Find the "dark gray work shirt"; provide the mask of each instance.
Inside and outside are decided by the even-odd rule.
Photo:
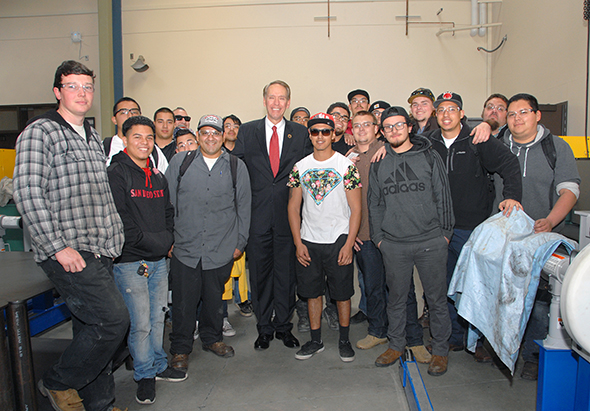
[[[243,251],[247,243],[250,224],[251,208],[251,192],[248,172],[244,163],[238,159],[235,202],[234,206],[234,193],[228,153],[223,152],[210,170],[204,161],[201,151],[197,149],[196,156],[179,183],[178,178],[181,164],[187,152],[178,153],[172,159],[166,173],[170,191],[170,196],[175,208],[175,240],[173,253],[184,265],[195,268],[202,259],[202,268],[206,270],[218,268],[231,262],[235,248]],[[178,197],[175,195],[178,186]]]

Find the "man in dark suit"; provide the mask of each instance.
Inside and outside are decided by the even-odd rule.
[[[299,341],[291,334],[292,324],[290,320],[293,313],[295,301],[295,249],[288,220],[287,209],[289,190],[287,186],[288,175],[296,162],[313,151],[305,126],[289,121],[283,117],[290,104],[290,87],[283,81],[275,80],[263,88],[263,103],[268,113],[263,119],[251,121],[241,126],[238,139],[233,153],[245,162],[249,171],[252,191],[252,214],[249,241],[246,252],[248,256],[253,305],[257,321],[258,337],[254,345],[257,350],[267,349],[274,336],[283,341],[284,345],[291,348],[299,347]]]

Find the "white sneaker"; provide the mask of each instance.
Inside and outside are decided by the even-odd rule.
[[[236,331],[235,330],[229,322],[227,317],[226,316],[223,320],[223,322],[222,333],[224,337],[231,337],[236,335]]]
[[[199,322],[197,319],[196,323],[196,327],[194,332],[193,339],[196,340],[199,338]]]

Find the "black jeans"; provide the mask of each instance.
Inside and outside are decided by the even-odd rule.
[[[170,350],[171,354],[188,354],[192,353],[193,338],[197,317],[197,305],[202,301],[199,317],[199,331],[203,345],[210,345],[223,339],[222,333],[223,317],[223,303],[222,296],[225,284],[229,278],[233,264],[233,260],[221,267],[209,270],[202,270],[202,260],[198,263],[196,268],[186,266],[173,255],[171,259],[171,266],[170,275],[173,279],[172,286],[172,331],[170,335],[171,345]]]
[[[129,315],[123,299],[115,284],[112,268],[112,259],[105,257],[96,257],[92,253],[80,252],[86,263],[86,267],[80,272],[72,273],[66,272],[58,262],[51,259],[46,260],[40,265],[64,300],[72,315],[73,327],[73,340],[63,353],[59,361],[48,370],[43,377],[44,385],[50,390],[65,390],[75,388],[83,399],[86,410],[106,411],[114,401],[115,390],[111,367],[113,355],[123,340],[129,326]]]

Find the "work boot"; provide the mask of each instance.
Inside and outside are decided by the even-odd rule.
[[[360,340],[356,343],[356,347],[363,350],[370,349],[382,344],[384,344],[388,342],[388,338],[379,338],[374,336],[370,334],[369,333],[366,337]]]
[[[432,356],[425,347],[424,345],[420,345],[418,346],[408,347],[411,351],[414,357],[417,362],[425,364],[429,364],[432,360]]]
[[[448,356],[433,355],[428,370],[428,374],[434,376],[440,376],[447,372],[448,364]]]
[[[403,353],[399,351],[389,348],[375,360],[375,365],[378,367],[387,367],[392,365],[400,358]]]
[[[39,380],[38,385],[39,390],[43,396],[48,398],[55,411],[85,411],[83,400],[79,396],[76,390],[71,388],[63,391],[53,390],[47,389],[44,385],[43,380]]]

